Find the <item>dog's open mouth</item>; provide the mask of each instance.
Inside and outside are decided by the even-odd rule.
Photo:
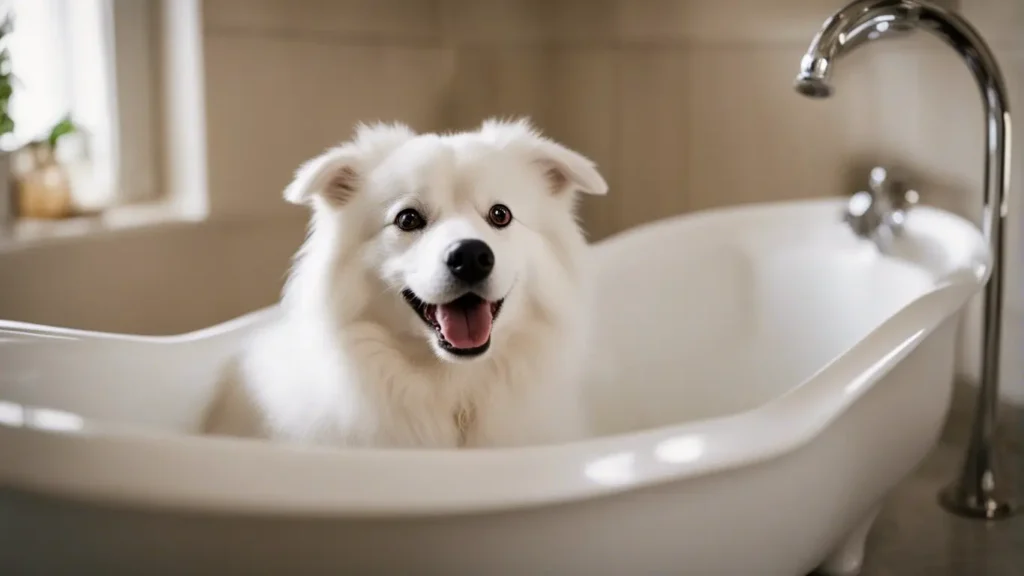
[[[436,332],[440,346],[447,351],[457,356],[473,356],[481,354],[487,350],[490,344],[491,331],[494,319],[498,316],[504,300],[488,301],[473,293],[468,293],[448,303],[436,305],[423,302],[409,289],[403,291],[403,296],[424,322]]]

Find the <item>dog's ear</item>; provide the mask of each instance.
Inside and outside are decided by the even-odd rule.
[[[357,126],[354,138],[350,141],[331,149],[301,165],[292,181],[284,190],[284,198],[291,203],[305,205],[312,204],[315,197],[320,197],[327,205],[338,208],[343,207],[354,197],[361,185],[367,169],[402,144],[415,136],[414,131],[402,124],[361,124]]]
[[[315,196],[321,196],[328,205],[339,207],[344,206],[354,195],[359,185],[360,175],[360,157],[353,145],[345,145],[328,151],[321,155],[306,162],[298,169],[294,178],[284,191],[284,199],[294,204],[307,205],[311,204]]]
[[[537,157],[536,162],[542,169],[553,194],[560,194],[570,190],[595,195],[605,195],[608,191],[608,185],[596,168],[594,163],[584,156],[557,143],[546,139],[541,139],[536,148]]]
[[[492,118],[484,121],[480,130],[482,135],[501,147],[512,147],[527,151],[533,162],[539,166],[548,182],[553,194],[560,194],[570,190],[596,195],[605,195],[608,190],[608,185],[596,168],[592,161],[582,155],[543,136],[533,126],[528,118],[522,118],[515,120],[506,120]]]

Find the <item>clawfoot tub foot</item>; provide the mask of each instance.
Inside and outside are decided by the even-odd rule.
[[[872,526],[879,512],[879,508],[875,507],[849,534],[840,541],[836,547],[819,567],[816,573],[825,576],[855,576],[859,574],[863,565],[866,540]]]

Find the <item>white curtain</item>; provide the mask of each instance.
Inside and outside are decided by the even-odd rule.
[[[9,44],[13,74],[16,79],[10,109],[15,125],[14,140],[6,145],[18,145],[43,136],[67,114],[86,132],[92,175],[91,196],[110,196],[117,187],[118,153],[112,9],[110,0],[6,0],[6,7],[14,16],[14,27]]]

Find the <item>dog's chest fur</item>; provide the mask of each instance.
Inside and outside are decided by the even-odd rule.
[[[210,432],[340,446],[434,447],[439,448],[512,446],[581,438],[587,434],[578,401],[577,378],[566,370],[566,348],[549,345],[563,336],[548,328],[502,343],[502,352],[480,362],[453,364],[408,357],[372,325],[347,330],[345,346],[309,345],[324,340],[301,333],[300,328],[280,326],[257,336],[226,380],[225,398],[213,407]]]

